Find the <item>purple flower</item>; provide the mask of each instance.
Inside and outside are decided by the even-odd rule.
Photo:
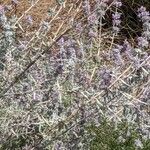
[[[116,19],[118,20],[113,20],[113,24],[116,26],[119,26],[121,22],[121,20],[120,20]]]
[[[121,54],[120,55],[121,50],[123,47],[119,45],[117,45],[117,47],[112,50],[112,57],[114,60],[116,64],[116,65],[120,66],[124,64]]]
[[[138,56],[136,56],[132,58],[132,61],[135,68],[138,69],[140,68],[140,58],[139,60]]]
[[[117,8],[122,6],[122,2],[121,1],[117,1],[115,2],[114,3],[114,4]]]
[[[142,6],[138,9],[138,17],[141,18],[142,22],[145,22],[150,21],[150,14],[147,10],[146,12],[146,8]]]
[[[125,40],[123,46],[122,52],[125,52],[129,59],[132,60],[133,58],[132,50],[132,46],[130,44],[127,40]]]
[[[147,30],[148,31],[150,31],[150,22],[146,21],[148,22],[144,22],[143,24],[143,28]]]
[[[94,25],[92,24],[97,24],[98,19],[97,21],[97,15],[95,13],[91,15],[88,17],[89,24]]]
[[[114,33],[118,33],[120,30],[120,28],[116,26],[113,26],[113,29]]]
[[[94,31],[92,30],[94,29],[90,29],[89,33],[88,33],[90,37],[96,37],[97,35],[98,34]]]
[[[144,47],[148,47],[148,41],[146,40],[150,40],[150,14],[147,10],[146,12],[146,8],[142,6],[138,9],[138,16],[141,20],[143,24],[143,32],[142,36],[144,37],[139,37],[138,40],[139,46]]]
[[[150,40],[150,31],[144,31],[143,34],[144,37],[148,40]]]
[[[119,51],[120,53],[123,47],[122,45],[116,45],[116,47]]]
[[[138,39],[138,46],[142,47],[146,47],[147,48],[149,44],[149,43],[146,38],[142,37],[138,37],[137,41]]]
[[[83,28],[81,23],[78,23],[76,26],[76,31],[80,34],[83,30]]]
[[[129,51],[131,51],[132,48],[130,44],[127,40],[127,38],[124,42],[123,47],[124,52]]]
[[[146,11],[146,8],[142,6],[138,9],[138,12],[142,12]]]
[[[87,15],[91,14],[90,13],[90,5],[88,0],[85,0],[83,3],[82,7]]]
[[[101,79],[102,79],[100,83],[100,87],[101,89],[105,89],[109,87],[108,86],[111,84],[112,74],[111,76],[112,72],[111,70],[110,72],[110,70],[106,68],[102,68],[102,70],[100,70],[100,75]]]
[[[121,13],[115,12],[115,14],[112,14],[113,24],[113,29],[115,33],[118,33],[120,29],[119,28],[119,27],[121,23],[120,16],[121,18]]]
[[[115,14],[112,14],[112,18],[115,20],[119,20],[121,16],[121,13],[115,12]]]
[[[62,45],[63,47],[65,42],[63,36],[57,43],[58,45],[62,47]]]

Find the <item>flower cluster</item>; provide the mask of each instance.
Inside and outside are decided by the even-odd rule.
[[[115,1],[114,0],[113,4],[116,8],[116,10],[114,14],[112,14],[113,30],[116,35],[120,30],[121,18],[121,13],[118,12],[118,7],[119,9],[122,5],[121,1],[117,1],[119,0]]]
[[[90,10],[91,8],[90,7],[89,0],[84,0],[82,4],[83,4],[82,7],[84,11],[87,15],[89,15],[91,11]]]
[[[138,9],[138,17],[141,18],[142,22],[146,22],[150,21],[150,14],[147,10],[146,12],[146,8],[142,6]]]
[[[138,37],[137,41],[138,39],[138,46],[141,47],[146,47],[146,49],[149,45],[149,44],[148,40],[144,37]]]
[[[120,17],[121,19],[121,13],[115,12],[116,13],[112,14],[113,24],[113,29],[114,33],[116,33],[117,34],[120,30],[120,26],[121,22]]]
[[[142,37],[138,37],[138,45],[141,47],[148,47],[150,38],[150,14],[147,10],[146,12],[146,8],[142,6],[138,9],[138,16],[141,20],[143,24],[143,30]]]
[[[78,23],[77,25],[76,23],[75,29],[79,35],[83,32],[83,28],[82,23]]]
[[[101,80],[99,84],[100,86],[100,89],[107,89],[111,83],[112,75],[112,71],[111,70],[106,68],[102,68],[100,71],[99,76],[100,74]]]
[[[122,2],[117,0],[114,1],[113,3],[115,7],[116,5],[116,8],[118,8],[122,6]]]
[[[127,39],[126,39],[123,44],[123,47],[122,52],[125,52],[129,59],[132,60],[133,56],[133,52],[132,49],[133,49],[131,45],[128,41]]]
[[[122,51],[123,46],[119,45],[117,45],[115,49],[114,47],[112,50],[112,57],[114,61],[116,64],[116,65],[121,66],[124,64],[121,54],[121,49]]]

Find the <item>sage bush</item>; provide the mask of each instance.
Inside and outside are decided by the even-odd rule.
[[[143,5],[132,0],[133,7],[126,11],[130,2],[118,0],[79,0],[75,1],[61,0],[54,1],[47,11],[47,13],[36,27],[32,27],[35,25],[35,18],[29,13],[37,7],[40,11],[39,0],[33,1],[28,1],[29,5],[28,9],[22,12],[20,16],[14,11],[22,5],[24,1],[12,0],[11,3],[0,3],[0,102],[0,148],[3,150],[8,149],[13,150],[28,150],[32,149],[39,150],[76,150],[80,149],[103,150],[130,150],[139,149],[148,150],[150,146],[150,85],[149,81],[150,65],[150,43],[150,24],[149,1]]]

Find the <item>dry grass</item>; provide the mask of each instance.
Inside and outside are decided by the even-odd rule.
[[[48,14],[48,12],[55,8],[55,11],[56,13],[59,8],[59,6],[57,0],[37,0],[33,1],[37,3],[34,4],[34,2],[32,7],[31,3],[28,1],[30,0],[20,0],[18,4],[15,6],[14,4],[14,8],[7,14],[11,16],[11,15],[16,14],[18,18],[21,17],[23,18],[21,20],[20,18],[20,23],[24,24],[25,20],[25,18],[27,15],[31,15],[33,19],[33,26],[30,27],[30,30],[36,30],[39,28],[41,21],[50,21],[51,17]],[[73,0],[69,1],[67,0],[65,4],[65,6],[60,12],[56,19],[55,23],[52,24],[52,25],[54,28],[52,28],[53,32],[54,30],[55,27],[57,29],[59,26],[62,20],[65,21],[66,18],[70,18],[74,13],[76,10],[77,6],[79,3],[77,3],[77,5],[74,3],[75,1]],[[7,4],[7,5],[11,4],[11,0],[8,0],[4,1],[2,0],[1,4],[3,5]],[[71,10],[69,9],[72,7],[73,7]],[[81,2],[81,0],[77,1],[80,2]],[[57,25],[58,23],[59,25]]]

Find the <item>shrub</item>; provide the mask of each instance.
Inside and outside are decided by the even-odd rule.
[[[133,19],[136,14],[136,19],[135,24],[140,23],[140,33],[135,36],[128,37],[122,30],[126,28],[125,19],[129,24],[130,16],[126,16],[127,1],[113,1],[113,3],[109,3],[105,0],[101,1],[100,0],[92,1],[87,0],[69,1],[50,1],[49,8],[45,8],[44,0],[40,0],[28,2],[26,11],[21,10],[21,15],[16,11],[27,5],[20,1],[14,1],[8,4],[0,4],[0,103],[0,141],[2,149],[34,149],[88,149],[89,134],[85,129],[94,122],[97,126],[101,128],[101,118],[114,122],[124,129],[124,125],[120,124],[121,120],[126,120],[126,125],[135,124],[142,136],[140,140],[146,139],[149,146],[149,99],[150,95],[149,74],[150,63],[149,54],[150,26],[150,18],[148,9],[141,5],[134,4],[139,7],[133,9],[137,13],[130,13]],[[104,125],[112,130],[113,140],[106,136],[108,145],[118,144],[115,137],[122,133],[120,128],[114,131],[114,126],[110,126],[109,123]],[[137,135],[133,131],[133,136],[131,136],[131,143],[124,144],[134,146],[133,141]],[[38,15],[40,19],[36,18],[35,10],[38,10]],[[41,13],[42,5],[46,14]],[[129,34],[134,33],[128,28]],[[107,22],[107,17],[111,20]],[[137,142],[139,138],[136,138]]]
[[[94,124],[88,127],[88,130],[90,133],[91,140],[90,145],[90,149],[92,150],[96,150],[100,149],[105,150],[136,150],[134,149],[148,150],[150,147],[150,141],[142,139],[142,135],[137,131],[136,126],[135,124],[128,124],[128,122],[124,121],[116,125],[114,122],[110,122],[105,120],[101,122],[102,123],[98,126],[95,126]]]

